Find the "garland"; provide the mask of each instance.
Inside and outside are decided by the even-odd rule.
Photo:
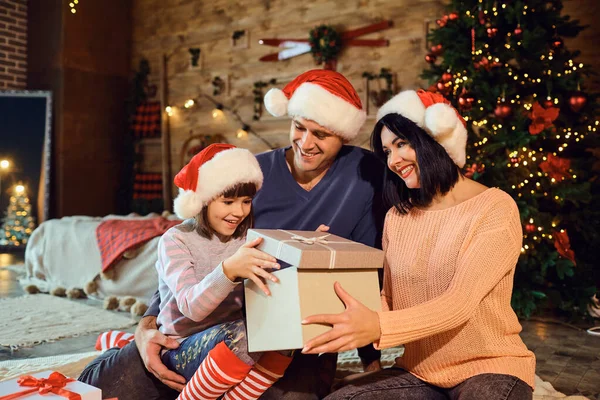
[[[309,37],[309,41],[311,48],[311,53],[317,64],[326,63],[336,60],[339,53],[342,47],[342,38],[331,26],[325,25],[320,25],[310,31]]]

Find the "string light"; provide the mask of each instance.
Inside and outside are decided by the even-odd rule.
[[[76,7],[76,6],[79,2],[79,0],[73,0],[73,1],[69,3],[70,10],[72,14],[75,14],[77,12]]]
[[[217,106],[213,109],[212,113],[212,117],[215,119],[224,117],[223,116],[223,105],[219,103],[219,104],[215,105]]]

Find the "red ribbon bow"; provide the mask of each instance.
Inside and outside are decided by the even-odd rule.
[[[53,393],[70,400],[81,400],[81,396],[79,394],[63,389],[68,383],[75,381],[74,379],[65,377],[65,376],[58,372],[52,372],[48,378],[36,378],[30,375],[26,375],[18,378],[17,383],[21,386],[34,388],[0,397],[0,400],[10,400],[17,399],[26,395],[31,394],[37,391],[42,395]]]

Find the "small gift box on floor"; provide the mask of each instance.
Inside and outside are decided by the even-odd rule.
[[[57,372],[49,371],[45,371],[30,375],[24,375],[18,378],[11,380],[0,382],[0,400],[24,399],[29,400],[37,399],[52,400],[64,399],[75,400],[102,400],[102,391],[99,389],[63,375]]]
[[[353,297],[375,312],[381,308],[378,274],[378,269],[383,267],[383,251],[335,235],[311,231],[249,229],[247,236],[247,242],[262,236],[263,241],[257,248],[292,266],[272,273],[279,278],[280,283],[266,282],[272,296],[268,296],[251,280],[245,280],[245,298],[249,351],[253,352],[302,348],[307,341],[329,330],[331,326],[317,325],[301,325],[302,319],[313,314],[332,314],[344,312],[345,306],[334,291],[334,284],[336,280]]]

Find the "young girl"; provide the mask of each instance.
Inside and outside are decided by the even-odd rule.
[[[246,231],[252,224],[252,198],[262,184],[263,176],[256,158],[247,150],[224,144],[212,144],[195,156],[176,176],[174,182],[179,188],[179,194],[174,203],[175,212],[180,218],[188,220],[166,232],[159,242],[157,269],[159,277],[160,311],[157,322],[161,332],[178,340],[181,344],[177,349],[165,351],[161,356],[165,365],[185,377],[188,382],[178,399],[216,399],[225,394],[224,399],[256,399],[280,377],[292,359],[276,352],[248,353],[245,324],[242,313],[243,301],[243,278],[251,279],[259,285],[266,294],[270,294],[261,277],[277,283],[277,278],[264,269],[279,269],[275,258],[254,248],[261,242],[257,240],[244,244]]]

